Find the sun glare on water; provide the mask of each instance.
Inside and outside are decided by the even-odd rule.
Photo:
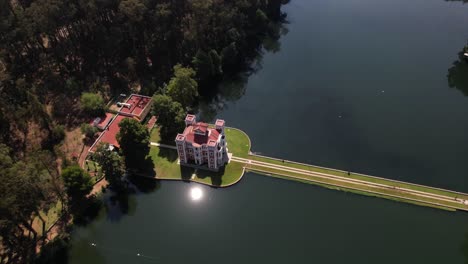
[[[201,199],[203,195],[203,193],[201,189],[197,187],[195,187],[190,190],[190,196],[193,201],[197,201]]]

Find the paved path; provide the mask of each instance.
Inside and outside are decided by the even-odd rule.
[[[155,146],[166,148],[172,149],[176,150],[177,149],[176,146],[164,144],[154,142],[150,142],[150,145]]]

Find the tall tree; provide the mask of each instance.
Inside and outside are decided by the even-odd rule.
[[[131,20],[131,21],[136,22],[141,22],[144,18],[145,13],[146,15],[147,9],[147,8],[144,2],[145,1],[137,0],[122,0],[119,5],[119,11],[121,12]]]
[[[84,200],[86,196],[92,189],[93,185],[92,180],[89,174],[84,171],[83,169],[76,165],[65,168],[62,172],[62,176],[67,193],[68,197],[72,204],[76,204]]]
[[[81,102],[82,109],[89,114],[94,115],[100,115],[104,113],[105,107],[104,101],[101,95],[92,93],[91,93],[86,92],[81,95],[80,103]]]
[[[2,238],[0,242],[5,249],[12,258],[18,258],[22,262],[28,262],[34,252],[37,239],[37,231],[33,228],[31,220],[34,214],[39,216],[39,211],[41,204],[44,200],[44,195],[40,182],[42,171],[37,168],[34,163],[25,163],[21,161],[15,162],[11,157],[10,149],[4,145],[0,143],[0,160],[2,163],[0,166],[0,234]]]
[[[92,139],[94,136],[98,131],[98,129],[94,126],[91,125],[87,123],[83,123],[80,128],[81,132],[85,135],[86,138]]]
[[[135,169],[139,168],[144,162],[149,151],[149,133],[147,128],[138,121],[134,119],[127,118],[122,120],[119,124],[120,130],[116,137],[120,145],[120,149],[124,157],[126,167],[128,168]]]
[[[121,157],[114,151],[110,150],[108,143],[102,143],[98,145],[98,146],[93,156],[93,160],[95,160],[101,167],[104,174],[105,179],[109,182],[110,186],[118,189],[122,187],[122,177],[125,171],[125,167]]]
[[[222,50],[221,56],[222,58],[222,66],[224,71],[227,72],[232,72],[238,65],[240,61],[238,57],[239,53],[235,42],[232,42]]]
[[[164,95],[159,94],[153,96],[153,107],[152,111],[153,115],[158,116],[157,122],[160,127],[160,131],[161,137],[163,141],[172,141],[177,133],[183,132],[184,124],[184,119],[186,114],[183,108],[180,103],[173,101],[171,97]]]
[[[191,68],[187,67],[183,67],[179,64],[174,66],[174,77],[172,77],[167,87],[167,93],[171,98],[179,103],[184,106],[191,106],[198,95],[198,86],[197,82],[193,78],[195,75],[195,71]]]

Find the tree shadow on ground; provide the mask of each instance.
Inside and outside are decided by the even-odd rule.
[[[220,187],[222,183],[222,176],[224,175],[225,171],[225,166],[223,166],[220,170],[216,172],[212,171],[201,171],[198,173],[198,177],[202,179],[204,179],[208,177],[211,179],[211,184],[215,187]]]
[[[194,174],[196,174],[196,177],[200,179],[205,179],[210,178],[212,187],[220,187],[222,183],[222,176],[224,175],[225,171],[225,166],[224,166],[217,172],[200,169],[196,169],[191,167],[184,166],[180,166],[180,171],[182,178],[182,180],[189,182],[193,175]]]
[[[138,167],[137,173],[140,173],[145,175],[149,177],[155,177],[156,175],[154,168],[154,162],[151,156],[148,155],[141,163],[139,169]]]
[[[165,148],[161,148],[163,147],[159,148],[159,152],[158,156],[166,159],[170,162],[173,162],[177,160],[178,159],[178,155],[176,150]]]

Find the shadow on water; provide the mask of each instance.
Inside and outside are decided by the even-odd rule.
[[[271,25],[269,34],[265,35],[262,41],[260,48],[256,49],[251,56],[253,59],[248,60],[239,73],[225,77],[215,88],[210,90],[209,94],[204,94],[202,99],[199,103],[198,110],[201,119],[207,121],[211,121],[215,119],[218,112],[226,108],[228,103],[237,101],[246,93],[246,85],[250,76],[256,73],[262,69],[262,60],[265,53],[276,53],[280,51],[281,47],[279,40],[281,36],[285,35],[290,31],[284,26],[288,23],[285,19],[282,21]]]
[[[98,217],[98,216],[103,204],[103,202],[100,198],[93,196],[91,198],[87,199],[84,203],[80,205],[80,208],[71,208],[72,212],[74,216],[73,221],[73,223],[79,226],[84,226],[88,224]]]
[[[130,178],[129,176],[129,181],[136,189],[136,194],[146,193],[150,193],[156,191],[160,188],[160,183],[159,181],[154,179],[136,176],[131,176]]]
[[[467,264],[468,264],[468,233],[466,233],[464,237],[464,239],[460,248],[460,250],[464,257],[464,263]]]
[[[43,246],[39,255],[36,259],[34,263],[37,264],[59,264],[68,263],[69,251],[69,245],[67,240],[58,237]]]
[[[110,188],[103,188],[102,193],[97,197],[92,197],[86,201],[86,204],[81,204],[81,209],[73,211],[72,212],[74,216],[74,223],[78,226],[84,226],[90,223],[98,217],[104,217],[113,222],[118,221],[125,215],[133,215],[135,212],[137,204],[136,196],[157,191],[160,187],[160,182],[152,178],[148,178],[134,175],[126,177],[123,181],[123,187],[117,191]],[[145,160],[145,164],[152,163],[146,167],[143,167],[153,174],[144,174],[154,177],[153,163],[150,157]]]
[[[454,61],[451,68],[448,69],[447,79],[448,81],[449,87],[458,89],[466,96],[468,96],[468,60],[464,58],[463,54],[468,50],[466,46],[458,55],[458,60]]]

